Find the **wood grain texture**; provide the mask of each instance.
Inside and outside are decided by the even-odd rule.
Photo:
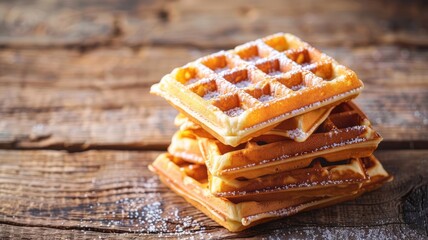
[[[107,233],[115,233],[118,237],[125,233],[135,236],[140,235],[183,237],[207,238],[230,237],[273,237],[284,238],[288,237],[345,236],[368,238],[388,237],[395,238],[419,239],[428,234],[427,204],[428,198],[428,151],[378,151],[377,155],[387,170],[395,176],[395,180],[376,192],[366,194],[359,199],[334,206],[297,215],[253,228],[238,234],[233,234],[222,228],[183,200],[159,182],[158,178],[148,171],[147,166],[159,152],[93,151],[71,154],[59,151],[0,151],[0,225],[2,237],[18,237],[27,232],[35,234],[56,234],[63,237],[70,236],[103,236]]]
[[[14,108],[10,111],[1,113],[0,126],[0,142],[4,147],[27,148],[37,148],[50,147],[62,149],[80,150],[90,148],[122,148],[126,149],[165,148],[170,142],[170,138],[177,128],[172,123],[177,112],[162,99],[149,96],[147,87],[146,89],[104,93],[104,97],[96,100],[102,100],[105,96],[106,102],[100,102],[101,106],[71,107],[61,107],[63,106],[40,108],[34,106],[30,107]],[[367,88],[356,101],[367,114],[374,126],[383,136],[385,142],[408,141],[427,141],[428,123],[428,90],[423,88],[410,90],[393,88],[373,89]],[[71,103],[80,96],[85,94],[85,91],[76,91],[70,101],[55,92],[50,92],[61,101]],[[107,105],[116,99],[123,101],[136,98],[137,102],[120,105]],[[55,100],[44,94],[40,97],[48,103],[55,104]],[[27,101],[31,104],[37,102],[37,97],[31,101],[30,94]]]
[[[133,48],[123,47],[108,48],[106,47],[84,52],[75,50],[55,49],[48,51],[41,49],[18,49],[10,48],[0,49],[0,86],[16,86],[34,88],[79,89],[103,90],[142,87],[147,87],[157,82],[166,74],[171,72],[173,68],[181,66],[202,56],[217,52],[220,49],[204,49],[181,47],[137,47]],[[428,83],[426,79],[427,72],[426,63],[428,59],[428,51],[424,50],[387,45],[381,45],[369,47],[327,47],[310,42],[317,47],[343,64],[353,69],[366,84],[378,87],[388,86],[411,87],[426,87]],[[264,36],[259,34],[251,40]]]
[[[122,47],[113,49],[105,48],[83,53],[72,50],[24,50],[8,49],[0,50],[0,144],[5,147],[70,149],[77,150],[91,148],[114,148],[119,149],[166,148],[175,129],[172,122],[176,112],[163,99],[149,95],[149,86],[157,81],[174,67],[216,50],[197,50],[181,47],[160,47],[131,49]],[[413,141],[421,145],[428,140],[428,82],[426,81],[428,56],[427,52],[390,46],[378,47],[340,48],[325,47],[325,51],[356,71],[367,86],[357,100],[386,141],[394,142]]]
[[[67,1],[47,0],[25,1],[0,1],[0,150],[0,239],[126,239],[133,238],[156,239],[160,237],[202,239],[234,238],[303,239],[311,238],[368,239],[428,239],[428,80],[428,14],[428,5],[419,0],[344,1],[338,0],[269,1],[123,0]],[[146,167],[159,153],[149,149],[165,149],[175,128],[172,121],[176,113],[163,99],[148,95],[149,87],[174,68],[204,55],[279,31],[294,33],[356,71],[367,87],[357,101],[385,140],[380,146],[389,149],[420,148],[425,150],[377,151],[377,155],[396,179],[378,191],[367,194],[357,200],[291,217],[259,226],[238,234],[229,233],[169,190]],[[98,149],[76,153],[69,152]]]
[[[170,45],[185,45],[203,47],[229,47],[274,32],[283,31],[292,32],[309,41],[327,45],[345,45],[349,46],[385,43],[393,43],[416,46],[427,46],[428,42],[426,6],[420,1],[338,1],[318,1],[314,0],[296,1],[226,1],[228,2],[187,0],[167,1],[128,1],[109,0],[106,5],[103,1],[72,1],[68,2],[39,0],[31,3],[24,1],[3,1],[0,6],[0,44],[8,46],[22,47],[35,46],[95,46],[119,43],[133,46],[145,44]]]

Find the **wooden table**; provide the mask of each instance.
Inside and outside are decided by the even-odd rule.
[[[0,1],[0,238],[99,238],[156,237],[233,238],[239,237],[294,238],[367,238],[424,239],[428,234],[428,6],[420,1],[275,1],[256,1],[250,4],[244,1],[206,1],[202,3],[195,0],[157,1]],[[374,126],[385,138],[375,154],[396,179],[381,189],[350,202],[301,214],[258,226],[238,234],[230,233],[198,211],[159,182],[158,178],[148,171],[147,166],[160,152],[165,150],[175,129],[172,121],[177,112],[163,100],[149,94],[149,87],[172,69],[198,57],[279,31],[294,33],[337,59],[357,72],[365,84],[365,89],[356,101],[368,115]]]

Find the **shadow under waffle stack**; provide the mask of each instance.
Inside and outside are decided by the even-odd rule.
[[[363,85],[353,72],[291,34],[276,34],[237,47],[233,50],[219,52],[197,60],[173,71],[152,87],[152,92],[163,97],[181,112],[175,119],[175,124],[181,129],[174,134],[167,153],[160,155],[149,167],[169,187],[214,220],[231,231],[240,231],[254,225],[303,211],[327,206],[356,198],[366,191],[374,190],[392,178],[372,154],[382,139],[372,127],[365,114],[350,100],[358,95]]]
[[[163,97],[173,106],[224,144],[234,146],[241,144],[271,129],[284,120],[324,107],[332,107],[342,102],[356,97],[364,86],[353,71],[338,63],[330,57],[290,34],[276,34],[271,36],[241,45],[232,50],[219,52],[199,59],[184,66],[173,70],[170,74],[165,75],[159,83],[152,86],[151,92]]]

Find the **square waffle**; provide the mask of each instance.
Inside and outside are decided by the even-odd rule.
[[[177,109],[203,128],[225,145],[237,146],[271,129],[281,122],[307,112],[323,107],[331,107],[345,101],[356,97],[362,89],[363,85],[354,72],[340,64],[330,57],[290,34],[279,33],[271,36],[244,44],[228,51],[223,51],[201,58],[182,67],[174,69],[170,74],[165,75],[159,83],[152,86],[151,92],[163,97]]]
[[[339,161],[344,159],[365,157],[370,156],[377,147],[382,138],[372,127],[366,116],[356,105],[351,102],[345,102],[333,109],[329,116],[305,142],[296,142],[280,135],[264,135],[254,138],[248,142],[237,147],[233,147],[226,145],[215,139],[199,135],[195,131],[191,132],[197,137],[199,146],[206,164],[210,172],[214,176],[229,179],[243,178],[248,179],[256,178],[264,175],[277,173],[305,167],[309,165],[314,159],[322,157],[330,162]],[[180,144],[173,141],[175,145]]]
[[[238,203],[234,203],[224,198],[218,198],[211,194],[207,187],[207,179],[203,172],[207,170],[200,166],[193,168],[189,164],[182,160],[177,159],[168,154],[161,154],[149,167],[151,171],[159,175],[160,179],[170,188],[208,216],[224,227],[233,232],[241,231],[245,229],[258,224],[312,209],[319,208],[331,205],[356,198],[366,191],[370,191],[380,187],[383,183],[392,179],[392,178],[383,168],[379,161],[373,156],[368,157],[361,160],[365,168],[369,178],[363,182],[362,186],[358,191],[332,197],[287,199],[272,201],[262,201],[260,202],[250,201]],[[195,180],[194,176],[198,176]]]

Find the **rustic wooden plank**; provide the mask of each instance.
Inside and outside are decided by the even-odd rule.
[[[87,108],[80,109],[52,110],[37,112],[30,110],[26,113],[1,114],[0,133],[0,145],[3,147],[26,148],[40,148],[49,147],[57,149],[61,149],[78,150],[90,148],[106,148],[133,149],[150,148],[165,149],[172,135],[177,130],[173,124],[173,120],[177,112],[168,106],[158,107],[154,106],[149,108],[143,107],[126,107],[114,109],[106,109],[102,110]]]
[[[128,88],[143,86],[148,86],[159,81],[162,76],[168,73],[175,67],[181,66],[199,57],[219,51],[215,49],[200,50],[195,48],[177,47],[149,47],[133,48],[120,47],[116,48],[103,48],[83,53],[71,50],[33,50],[29,49],[21,50],[5,48],[0,50],[0,85],[18,85],[24,87],[89,88],[97,89]],[[426,66],[428,59],[428,51],[421,49],[411,49],[382,45],[384,46],[351,48],[343,47],[319,47],[324,51],[345,65],[354,70],[365,83],[381,86],[427,86],[426,77],[428,73]]]
[[[207,1],[202,3],[182,0],[166,4],[164,8],[165,13],[159,15],[165,23],[162,27],[154,29],[147,37],[145,25],[137,21],[131,21],[133,18],[132,14],[125,16],[129,19],[128,32],[124,37],[124,41],[132,44],[155,43],[168,45],[175,44],[184,44],[202,47],[228,47],[275,32],[289,32],[294,33],[311,42],[323,45],[366,45],[380,43],[394,43],[419,46],[426,46],[428,42],[427,25],[428,19],[426,15],[427,5],[420,2],[380,1],[301,1],[297,3],[293,1],[255,1],[250,3],[246,1]]]
[[[378,226],[362,227],[358,228],[354,227],[344,227],[340,226],[328,227],[323,226],[321,227],[283,226],[283,229],[277,230],[273,230],[269,233],[262,234],[258,234],[254,232],[250,234],[245,234],[245,239],[286,239],[284,238],[293,239],[419,239],[423,239],[423,235],[408,227],[395,224],[390,224],[385,226]],[[129,232],[115,233],[117,232],[102,232],[86,230],[63,229],[40,227],[30,227],[1,224],[0,227],[1,231],[0,236],[7,239],[40,239],[42,235],[44,239],[130,239],[157,239],[161,238],[176,239],[199,239],[203,240],[216,239],[232,239],[238,237],[234,235],[230,236],[226,233],[207,233],[202,231],[197,233],[190,234],[186,233],[158,234],[135,233]]]
[[[25,87],[36,87],[77,88],[107,89],[116,88],[131,88],[135,87],[148,86],[160,80],[163,75],[169,72],[175,67],[181,66],[190,61],[209,53],[208,52],[195,49],[162,47],[143,47],[141,48],[106,48],[98,49],[84,53],[73,50],[58,49],[50,50],[33,50],[29,49],[23,50],[10,49],[8,48],[0,50],[0,82],[2,86],[11,85],[17,85]]]
[[[91,151],[71,154],[59,151],[3,151],[0,154],[0,228],[2,237],[22,236],[23,233],[36,234],[56,234],[61,237],[74,236],[84,236],[85,231],[89,237],[99,236],[120,237],[119,233],[129,233],[131,237],[139,234],[157,236],[208,238],[265,237],[284,238],[291,237],[304,238],[341,236],[346,237],[415,239],[424,238],[428,233],[427,211],[428,195],[428,151],[378,151],[376,154],[389,172],[394,175],[395,180],[377,191],[367,194],[356,200],[330,207],[301,214],[259,226],[237,234],[227,232],[172,192],[147,170],[147,166],[159,152],[113,151]]]
[[[53,1],[41,0],[30,2],[19,0],[17,1],[2,1],[0,4],[0,45],[24,47],[33,46],[51,47],[54,46],[90,46],[109,45],[115,42],[115,39],[123,34],[123,30],[120,26],[123,20],[120,15],[125,13],[134,9],[138,9],[139,14],[139,23],[150,29],[153,25],[151,18],[146,15],[151,12],[157,10],[162,1],[138,1],[119,1],[115,0],[103,1]],[[144,7],[138,7],[139,4]]]
[[[296,2],[275,0],[267,2],[255,1],[190,1],[186,0],[168,1],[125,1],[111,0],[106,3],[102,1],[50,1],[39,0],[29,3],[24,1],[2,2],[0,6],[0,44],[8,46],[21,47],[38,46],[42,47],[55,46],[93,46],[117,44],[136,45],[146,44],[179,45],[190,45],[202,47],[227,47],[278,31],[292,32],[312,42],[324,45],[363,45],[381,43],[393,43],[420,46],[426,46],[428,42],[426,5],[419,1],[404,2],[400,1],[323,1],[309,0]]]
[[[192,234],[165,234],[159,236],[155,234],[140,233],[126,232],[103,232],[87,230],[66,229],[62,229],[42,227],[34,227],[18,226],[2,224],[0,226],[0,236],[3,239],[46,239],[50,240],[55,239],[150,239],[158,239],[162,237],[170,239],[189,238],[198,239],[210,239],[209,235],[204,233]]]

